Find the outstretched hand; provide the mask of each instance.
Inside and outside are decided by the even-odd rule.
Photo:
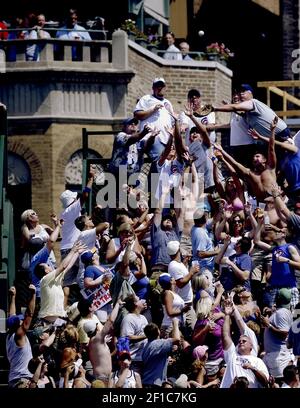
[[[225,315],[229,315],[228,316],[232,315],[234,310],[234,306],[232,300],[230,299],[226,299],[224,302],[224,311]]]
[[[271,121],[270,130],[273,131],[275,129],[278,123],[278,118],[276,115],[273,119],[272,123]]]

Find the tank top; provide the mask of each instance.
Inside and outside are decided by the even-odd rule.
[[[182,310],[185,304],[184,300],[176,293],[175,294],[172,290],[173,300],[173,304],[172,302],[173,309],[177,309]],[[163,314],[164,312],[163,320],[161,326],[165,326],[167,327],[172,326],[172,322],[173,318],[168,315],[166,309],[164,305],[163,306]],[[180,316],[176,316],[176,318],[178,318],[180,323],[183,323],[183,317],[181,314]]]
[[[24,377],[32,378],[32,375],[28,369],[28,364],[32,357],[32,352],[31,348],[30,343],[27,336],[25,336],[25,345],[22,347],[17,346],[15,340],[15,333],[11,334],[13,335],[8,335],[6,339],[6,347],[7,357],[10,364],[9,378],[9,382],[16,379]]]
[[[278,252],[284,257],[291,259],[290,253],[288,249],[291,244],[286,244],[275,247],[272,251],[272,272],[270,280],[270,286],[280,288],[286,287],[290,288],[292,287],[296,287],[296,280],[293,268],[289,264],[285,262],[281,263],[276,260],[276,255]]]
[[[126,378],[124,384],[122,388],[136,388],[136,381],[135,377],[134,372],[133,370],[130,370],[130,372],[128,376]],[[115,385],[119,379],[118,371],[117,371],[113,373],[113,379]]]

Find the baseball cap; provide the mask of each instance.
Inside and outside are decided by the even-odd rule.
[[[155,79],[154,77],[153,83],[152,85],[154,86],[159,84],[162,83],[164,85],[166,85],[164,78],[160,77],[156,77]]]
[[[91,263],[93,257],[96,251],[96,248],[92,248],[94,249],[85,252],[81,255],[81,259],[80,257],[82,263],[86,265],[87,264]]]
[[[248,84],[242,84],[240,87],[240,92],[247,91],[251,92],[253,94],[254,92],[252,87]]]
[[[198,345],[193,351],[193,358],[201,360],[204,356],[207,350],[208,350],[208,346],[204,345]]]
[[[166,273],[162,273],[159,277],[158,281],[161,287],[164,289],[168,288],[170,284],[172,278],[170,274]]]
[[[96,329],[97,325],[97,324],[98,323],[93,320],[89,320],[85,322],[83,326],[83,330],[85,331],[88,336],[94,333]]]
[[[201,97],[201,94],[199,90],[197,89],[191,89],[188,91],[187,98],[189,99],[193,97]]]
[[[128,359],[131,360],[131,356],[130,352],[129,352],[125,350],[126,351],[121,351],[119,355],[118,356],[118,360],[122,360],[121,361]]]
[[[123,121],[123,126],[125,126],[133,124],[137,125],[138,124],[138,120],[135,118],[128,118]]]
[[[178,252],[180,247],[180,243],[177,241],[170,241],[167,245],[167,249],[168,255],[173,256],[171,255],[175,255]]]
[[[24,315],[22,314],[18,314],[20,315],[15,315],[8,317],[6,321],[6,325],[7,329],[9,329],[15,326],[18,327],[20,323],[21,320],[24,320]]]
[[[292,294],[291,295],[291,290],[286,288],[281,288],[278,292],[276,299],[276,303],[280,305],[282,307],[289,307],[290,305]]]
[[[186,374],[181,374],[177,379],[174,384],[174,388],[188,388],[188,378]]]
[[[66,208],[71,204],[77,199],[77,192],[74,192],[70,190],[66,190],[61,194],[60,198],[62,205],[64,209]]]

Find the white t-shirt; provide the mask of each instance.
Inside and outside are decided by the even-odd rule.
[[[93,228],[93,229],[81,231],[79,236],[78,239],[81,243],[87,247],[87,250],[90,250],[94,248],[96,244],[96,228]],[[83,282],[84,280],[84,265],[81,261],[81,259],[79,259],[79,268],[77,278],[77,282],[81,290],[84,286]]]
[[[253,367],[254,367],[265,375],[268,380],[269,378],[269,374],[266,366],[263,361],[259,358],[252,355],[241,355],[236,352],[235,346],[233,342],[232,343],[228,350],[224,350],[224,359],[227,365],[222,382],[220,388],[229,388],[232,384],[235,377],[243,376],[247,378],[249,382],[249,388],[264,388],[256,378],[252,370],[243,368],[242,365],[248,363]]]
[[[135,335],[139,336],[140,335],[144,335],[144,329],[148,322],[144,315],[132,313],[128,313],[123,319],[121,325],[120,334],[122,337],[125,336]],[[146,343],[147,343],[147,339],[138,341],[130,342],[130,351],[132,360],[138,361],[142,361],[142,353]]]
[[[157,136],[163,144],[167,144],[169,137],[169,135],[165,129],[165,127],[170,128],[173,124],[173,118],[170,116],[169,111],[173,112],[173,108],[171,103],[168,99],[164,98],[162,100],[158,99],[152,95],[144,95],[138,102],[135,108],[134,112],[141,111],[147,111],[154,106],[161,103],[162,108],[154,112],[151,116],[144,120],[140,120],[140,131],[144,128],[145,124],[149,124],[152,128],[156,128],[161,131],[158,136]],[[143,139],[143,140],[148,138],[147,134]]]
[[[182,55],[179,49],[173,44],[169,46],[166,51],[163,55],[163,58],[169,60],[174,60],[181,61],[182,59]]]
[[[66,312],[64,309],[64,293],[62,288],[62,284],[64,273],[60,273],[57,278],[55,277],[56,269],[43,277],[40,282],[40,289],[41,305],[39,315],[40,318],[43,318],[47,316],[53,316],[62,317],[66,316]]]
[[[176,281],[184,277],[189,273],[188,270],[184,264],[176,261],[177,260],[172,260],[174,261],[171,261],[168,267],[168,272],[175,280]],[[188,283],[181,288],[176,287],[175,292],[183,299],[185,303],[189,303],[192,302],[193,298],[193,294],[191,282],[190,280]]]
[[[174,160],[166,160],[161,167],[157,162],[157,168],[159,173],[159,177],[155,197],[158,201],[162,195],[163,189],[167,188],[171,190],[174,188],[178,188],[183,174],[184,166],[176,159]],[[171,197],[169,193],[165,199],[165,204],[173,203],[173,199]]]
[[[78,199],[68,207],[61,213],[60,218],[64,220],[64,222],[61,228],[62,239],[60,245],[61,250],[71,249],[78,238],[80,234],[80,232],[73,222],[81,215],[81,206],[80,199]]]

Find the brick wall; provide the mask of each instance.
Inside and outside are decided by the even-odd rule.
[[[167,86],[166,96],[172,103],[176,112],[182,110],[186,101],[187,91],[192,88],[196,88],[200,90],[202,95],[202,101],[205,103],[220,104],[223,99],[231,100],[231,77],[217,68],[207,68],[194,67],[188,68],[176,66],[163,66],[152,59],[148,58],[132,49],[129,49],[129,67],[134,70],[136,75],[128,85],[128,96],[127,100],[128,114],[131,114],[134,109],[137,100],[142,96],[151,92],[152,82],[155,77],[162,77],[166,80]],[[217,121],[228,121],[228,115],[218,114]]]
[[[292,57],[292,50],[300,48],[299,29],[299,0],[286,0],[281,2],[282,12],[282,31],[283,45],[282,49],[283,73],[283,79],[290,80],[295,79],[299,79],[299,74],[294,75],[292,71],[291,66],[294,60]]]

